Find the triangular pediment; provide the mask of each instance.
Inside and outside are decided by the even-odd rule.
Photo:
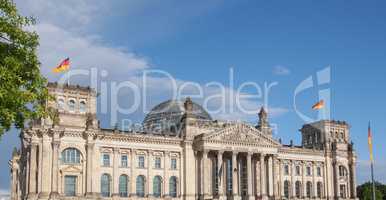
[[[223,129],[213,132],[203,134],[201,138],[202,141],[226,143],[237,143],[252,144],[265,146],[269,146],[273,147],[281,144],[276,141],[269,136],[267,136],[262,133],[254,127],[246,124],[239,123],[229,125]]]
[[[62,171],[67,172],[81,172],[81,169],[78,167],[74,165],[70,165],[65,167],[62,169]]]

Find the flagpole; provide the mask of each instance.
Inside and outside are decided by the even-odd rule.
[[[376,200],[375,191],[375,184],[374,177],[373,166],[373,162],[371,162],[371,172],[372,186],[372,200]]]
[[[374,165],[373,152],[372,137],[370,121],[369,120],[368,127],[368,138],[369,148],[370,156],[371,172],[372,189],[372,200],[376,200],[375,189],[374,172]]]

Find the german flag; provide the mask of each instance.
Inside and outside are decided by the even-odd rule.
[[[60,73],[60,72],[68,70],[70,67],[70,60],[71,59],[67,58],[66,59],[62,61],[59,65],[52,70],[55,73]]]
[[[370,160],[372,164],[373,162],[373,150],[372,139],[372,135],[371,130],[370,123],[369,121],[368,130],[368,145],[370,156]]]
[[[325,104],[324,105],[324,100],[321,100],[314,105],[312,107],[313,110],[319,110],[323,108]]]

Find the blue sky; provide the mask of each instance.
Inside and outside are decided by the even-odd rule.
[[[109,71],[107,82],[131,79],[147,69],[157,69],[166,71],[181,82],[193,81],[203,85],[213,80],[228,85],[229,69],[233,67],[236,87],[249,80],[260,84],[276,82],[269,95],[269,106],[278,111],[270,120],[279,127],[275,137],[280,138],[287,144],[291,139],[300,144],[300,134],[298,130],[305,122],[294,112],[293,99],[295,89],[302,81],[327,67],[331,68],[331,80],[329,84],[314,87],[297,96],[297,108],[311,117],[316,117],[317,113],[309,108],[318,100],[318,91],[322,89],[331,89],[331,115],[333,119],[346,120],[351,126],[351,137],[358,155],[358,183],[369,179],[367,140],[367,121],[372,123],[376,164],[375,172],[377,180],[386,183],[386,166],[385,151],[381,143],[385,141],[386,97],[385,91],[386,83],[386,24],[385,1],[215,1],[196,1],[192,2],[172,1],[73,1],[53,1],[34,0],[21,4],[19,0],[15,2],[23,14],[37,16],[38,24],[32,28],[40,34],[41,40],[39,55],[42,65],[42,73],[52,81],[59,78],[49,73],[51,67],[56,65],[62,57],[71,56],[74,68],[86,68],[90,66]],[[4,156],[0,157],[0,189],[7,190],[9,186],[8,162],[13,146],[18,146],[17,130],[13,130],[5,135],[0,142],[0,150]],[[153,89],[149,94],[153,105],[168,98],[168,94]],[[143,111],[131,115],[121,116],[140,122],[144,115]],[[109,126],[109,114],[99,114],[104,126]],[[243,116],[237,115],[253,124],[258,118],[253,115]],[[67,15],[57,15],[58,10],[68,10]],[[254,93],[254,88],[247,88],[245,92]],[[226,118],[233,113],[219,116]],[[125,97],[120,97],[122,103],[126,101]],[[88,84],[78,80],[73,80],[82,84]],[[261,99],[255,99],[258,106]],[[252,99],[247,102],[254,104]]]

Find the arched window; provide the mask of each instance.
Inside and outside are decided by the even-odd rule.
[[[177,197],[177,178],[175,176],[171,176],[173,177],[170,177],[169,182],[169,195],[172,197]]]
[[[289,198],[290,185],[288,180],[285,180],[284,183],[284,196],[287,198]]]
[[[65,104],[63,99],[58,99],[57,104],[58,109],[60,110],[64,110],[65,108],[64,109]]]
[[[139,175],[136,180],[136,195],[139,197],[144,197],[145,195],[145,177],[143,175]]]
[[[154,197],[158,198],[161,197],[162,180],[163,179],[159,176],[155,176],[153,180],[153,193]]]
[[[80,151],[74,148],[68,148],[63,151],[62,152],[62,162],[65,164],[79,164],[80,162]]]
[[[86,112],[86,102],[84,101],[80,101],[79,106],[79,107],[80,112],[84,112],[82,113]]]
[[[296,197],[300,198],[301,194],[301,182],[300,181],[296,181],[295,184],[295,191]]]
[[[110,182],[111,178],[109,174],[103,174],[101,177],[101,193],[102,197],[109,197],[110,195]]]
[[[121,175],[119,178],[119,193],[120,197],[127,197],[128,195],[128,179],[127,175]]]
[[[318,182],[317,185],[317,197],[320,198],[322,197],[322,182]]]
[[[312,184],[309,180],[306,184],[306,194],[309,199],[311,197],[312,185]]]
[[[343,177],[346,176],[347,176],[348,172],[347,174],[347,170],[344,166],[340,165],[339,168],[339,176]]]
[[[75,111],[75,100],[71,99],[68,101],[68,107],[70,111]]]

